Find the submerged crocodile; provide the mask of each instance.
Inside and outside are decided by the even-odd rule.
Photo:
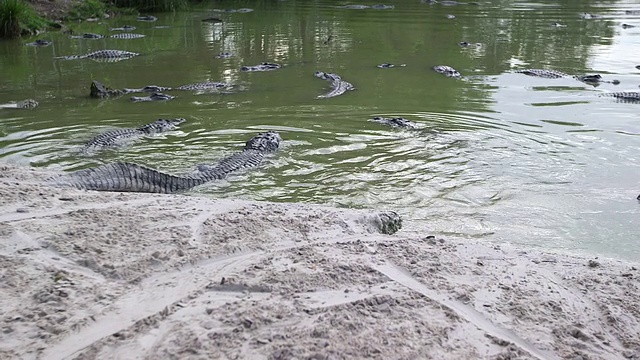
[[[47,46],[51,44],[52,44],[52,42],[48,40],[39,39],[34,42],[24,44],[27,46]]]
[[[343,80],[339,75],[332,73],[328,73],[320,71],[317,71],[313,74],[317,77],[321,79],[331,81],[331,91],[325,94],[317,96],[317,98],[329,98],[337,96],[343,94],[347,91],[354,90],[354,86],[350,83]]]
[[[636,92],[631,91],[627,92],[618,92],[604,93],[600,95],[602,96],[609,97],[613,97],[617,99],[618,101],[623,102],[627,102],[640,103],[640,92]]]
[[[0,104],[0,109],[4,108],[5,109],[32,109],[38,106],[39,104],[36,100],[30,99],[27,99],[23,100],[6,104]]]
[[[241,66],[240,70],[243,71],[249,72],[262,71],[268,71],[275,70],[281,68],[281,64],[263,62],[261,64],[253,66]]]
[[[90,97],[95,98],[99,98],[116,97],[128,94],[139,93],[161,93],[165,91],[175,90],[190,91],[216,91],[221,89],[230,88],[232,85],[228,83],[218,82],[205,82],[182,85],[175,88],[153,85],[148,85],[141,88],[112,89],[95,80],[91,82],[90,91]]]
[[[130,163],[113,163],[70,173],[54,179],[55,183],[59,185],[65,185],[88,190],[128,192],[173,193],[187,190],[214,180],[222,179],[233,172],[247,168],[258,166],[263,160],[266,155],[277,150],[282,140],[279,134],[273,130],[263,133],[259,133],[248,141],[243,150],[224,159],[217,165],[209,168],[205,171],[195,173],[190,175],[178,176],[163,173],[153,169]]]
[[[90,59],[100,61],[111,61],[113,62],[128,59],[139,55],[139,53],[132,52],[119,50],[100,50],[94,52],[82,55],[76,55],[55,57],[55,59],[61,59],[68,60],[89,58]]]
[[[154,22],[158,20],[158,18],[154,16],[150,15],[146,15],[142,16],[138,16],[137,18],[137,21],[148,22]]]
[[[78,39],[101,39],[106,37],[103,35],[92,33],[85,33],[81,35],[73,35],[69,36],[69,38]]]
[[[377,116],[370,119],[368,121],[382,124],[387,125],[393,127],[407,129],[417,129],[420,127],[416,123],[409,120],[405,118],[399,117],[390,118],[380,117]]]
[[[449,66],[445,65],[438,65],[431,68],[435,71],[448,77],[452,77],[457,78],[461,77],[461,76],[460,72]]]
[[[136,39],[145,37],[147,35],[132,33],[120,33],[118,34],[114,34],[109,36],[110,38],[119,39]]]
[[[124,25],[124,26],[117,28],[111,28],[108,30],[113,31],[132,31],[136,29],[136,27],[134,26],[128,25]]]
[[[515,70],[515,73],[519,73],[531,76],[551,79],[566,78],[572,78],[590,85],[597,85],[601,83],[611,83],[616,85],[620,83],[618,80],[606,81],[608,80],[603,80],[601,75],[597,74],[579,75],[570,75],[559,71],[543,69],[524,69],[520,70]]]
[[[94,137],[87,142],[82,149],[82,152],[91,152],[121,145],[126,142],[135,140],[143,137],[148,136],[177,129],[178,125],[186,121],[184,118],[177,118],[173,119],[159,119],[151,123],[138,128],[127,128],[108,131]]]
[[[395,7],[392,5],[388,5],[380,4],[369,6],[370,5],[365,5],[353,4],[355,5],[350,5],[336,6],[336,8],[351,9],[359,10],[366,9],[374,9],[381,10],[392,9]]]
[[[166,101],[171,100],[175,98],[176,97],[171,95],[155,92],[147,96],[140,97],[134,96],[130,98],[130,101],[135,102],[141,102],[162,101]]]

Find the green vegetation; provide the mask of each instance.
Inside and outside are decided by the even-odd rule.
[[[30,33],[35,32],[35,30],[47,27],[50,23],[45,19],[37,15],[31,6],[23,0],[0,0],[0,38],[14,38],[26,33]]]
[[[65,20],[83,20],[89,18],[103,18],[107,11],[107,7],[105,3],[99,0],[87,0],[76,3],[65,18]]]
[[[161,12],[185,10],[189,8],[190,3],[189,0],[114,0],[113,3],[116,7],[133,8],[143,12]]]

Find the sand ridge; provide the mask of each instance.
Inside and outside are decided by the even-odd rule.
[[[47,187],[42,180],[50,175],[40,170],[0,164],[0,315],[0,359],[337,359],[358,358],[403,359],[640,359],[640,306],[638,302],[640,265],[631,262],[517,248],[507,244],[489,244],[467,239],[442,238],[402,231],[390,236],[379,233],[378,211],[341,209],[299,204],[273,204],[182,195],[131,194],[104,193]]]

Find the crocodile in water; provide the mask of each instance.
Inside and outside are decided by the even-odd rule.
[[[113,31],[132,31],[136,29],[136,27],[134,26],[128,25],[124,25],[124,26],[117,28],[111,28],[108,30]]]
[[[317,77],[321,79],[331,81],[331,90],[327,93],[319,96],[316,98],[328,98],[338,96],[350,90],[354,90],[354,86],[352,84],[341,79],[339,75],[332,73],[328,73],[320,71],[317,71],[313,74]]]
[[[460,72],[449,66],[445,65],[437,65],[439,66],[434,66],[432,69],[435,71],[448,77],[458,78],[462,76],[461,75]]]
[[[397,66],[400,67],[406,67],[406,64],[395,65],[390,63],[383,63],[376,66],[379,68],[393,68]]]
[[[130,101],[135,102],[141,102],[162,101],[172,100],[176,97],[171,95],[155,92],[147,96],[140,97],[134,96],[130,98]]]
[[[87,142],[83,147],[82,152],[90,152],[118,146],[126,142],[135,140],[147,136],[169,131],[176,129],[178,125],[186,121],[184,118],[178,118],[174,119],[159,119],[154,122],[138,128],[129,128],[113,130],[98,135]]]
[[[616,85],[620,83],[618,80],[614,80],[610,81],[606,80],[603,80],[601,75],[597,74],[579,75],[571,75],[558,71],[554,70],[540,69],[524,69],[520,70],[516,70],[515,73],[519,73],[531,76],[551,79],[566,78],[573,78],[584,83],[595,86],[601,83],[611,83]]]
[[[627,92],[617,92],[605,93],[601,94],[601,96],[612,97],[616,98],[617,100],[621,102],[625,102],[640,103],[640,92],[637,92],[629,91]]]
[[[158,18],[154,16],[150,15],[147,15],[143,16],[139,16],[137,17],[137,21],[148,22],[154,22],[158,20]]]
[[[39,39],[34,42],[24,44],[27,46],[47,46],[51,44],[52,44],[52,42],[48,40]]]
[[[69,36],[69,38],[78,39],[101,39],[105,37],[105,36],[99,34],[89,33],[85,33],[81,35],[73,35]]]
[[[378,123],[386,125],[393,127],[407,129],[417,129],[419,128],[416,123],[404,118],[400,117],[389,118],[381,117],[376,117],[369,119],[369,121]]]
[[[249,72],[262,71],[268,71],[275,70],[281,68],[281,65],[274,63],[270,63],[264,62],[260,64],[253,66],[241,66],[240,70],[243,71]]]
[[[109,36],[110,38],[119,39],[136,39],[145,37],[147,35],[132,33],[120,33],[118,34],[114,34]]]
[[[56,57],[56,59],[61,59],[68,60],[89,58],[90,59],[100,61],[106,61],[113,62],[128,59],[133,57],[139,55],[139,53],[132,52],[119,50],[101,50],[82,55],[76,55]]]
[[[39,104],[36,100],[30,99],[26,99],[24,100],[6,104],[0,104],[0,109],[32,109],[38,106]]]
[[[264,133],[260,133],[249,140],[246,144],[243,151],[232,155],[224,159],[216,166],[212,167],[205,171],[183,176],[177,176],[163,173],[153,169],[130,163],[112,163],[85,170],[76,171],[54,179],[56,184],[71,186],[81,189],[104,191],[163,193],[172,193],[187,190],[214,180],[222,179],[233,172],[247,168],[258,166],[263,160],[266,155],[277,150],[282,140],[279,134],[273,130]]]

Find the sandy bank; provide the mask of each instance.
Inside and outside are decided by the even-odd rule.
[[[440,239],[401,231],[393,235],[378,234],[374,211],[356,211],[304,205],[215,200],[193,196],[101,193],[45,187],[40,182],[45,175],[36,170],[0,165],[0,359],[25,359],[331,359],[354,358],[405,359],[640,359],[640,265],[627,262],[521,250],[505,245],[496,246],[463,239]]]

